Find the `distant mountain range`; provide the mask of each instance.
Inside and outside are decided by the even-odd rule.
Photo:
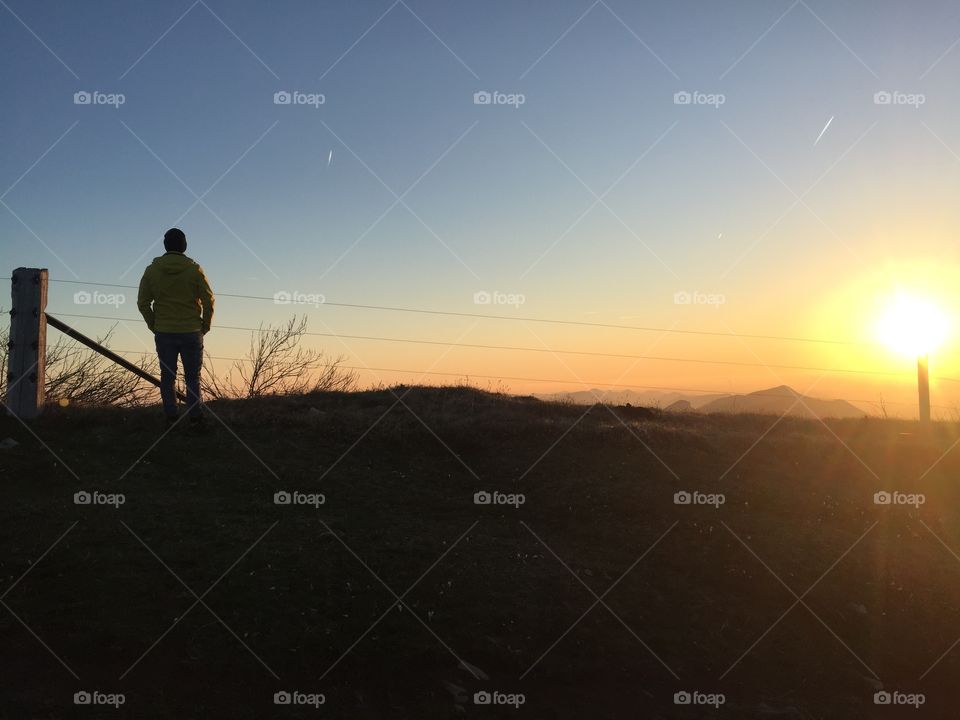
[[[689,394],[651,390],[640,392],[632,390],[596,390],[536,395],[541,399],[586,404],[601,402],[612,405],[635,405],[661,408],[667,412],[733,413],[737,414],[750,413],[793,416],[811,418],[859,418],[868,414],[864,411],[843,399],[824,399],[805,396],[785,385],[745,394]]]
[[[710,402],[732,396],[728,394],[686,394],[679,392],[650,390],[639,392],[631,389],[619,390],[607,390],[593,389],[591,390],[545,394],[536,394],[538,398],[551,401],[565,401],[577,404],[589,404],[601,402],[611,405],[628,405],[665,408],[679,401],[688,401],[695,408]]]

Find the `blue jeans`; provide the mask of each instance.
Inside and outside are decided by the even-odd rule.
[[[160,380],[160,390],[164,413],[168,416],[177,416],[177,400],[175,385],[179,357],[182,361],[187,392],[189,414],[196,417],[202,415],[202,401],[200,395],[200,378],[203,356],[203,336],[202,332],[188,333],[170,333],[156,332],[155,337],[156,348],[161,369]]]

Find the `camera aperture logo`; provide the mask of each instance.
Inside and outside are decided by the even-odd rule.
[[[472,702],[476,705],[494,705],[511,706],[517,709],[525,703],[526,699],[524,693],[506,693],[499,691],[488,691],[485,690],[474,693]]]
[[[105,293],[97,291],[79,291],[74,293],[73,300],[76,305],[108,305],[117,308],[126,303],[126,295],[119,293]]]
[[[324,294],[315,293],[307,293],[294,290],[295,291],[279,291],[273,294],[273,298],[274,304],[281,305],[289,305],[293,304],[304,305],[311,305],[318,307],[326,302]]]
[[[73,103],[76,105],[102,105],[111,106],[117,109],[127,101],[123,93],[106,93],[99,91],[76,91],[73,96]]]
[[[122,693],[106,693],[95,690],[93,691],[79,691],[73,694],[73,701],[75,705],[106,705],[114,707],[116,709],[125,703],[125,695]]]
[[[879,105],[900,105],[911,106],[917,109],[926,102],[926,96],[922,93],[908,93],[896,90],[890,91],[882,90],[874,93],[873,100],[874,104]]]
[[[707,693],[696,691],[680,691],[674,694],[674,705],[690,705],[711,706],[716,709],[725,703],[725,695],[721,693]]]
[[[726,102],[726,98],[724,94],[720,93],[706,93],[699,91],[679,91],[674,94],[673,99],[674,105],[703,105],[718,108]]]
[[[89,492],[85,490],[77,491],[73,496],[74,505],[100,505],[111,506],[115,509],[117,509],[126,502],[124,493],[104,493],[96,490]]]
[[[911,506],[917,509],[926,502],[926,498],[924,494],[920,493],[906,493],[898,491],[878,491],[873,495],[874,504],[881,506]]]
[[[473,301],[475,305],[488,305],[509,306],[518,308],[526,302],[525,295],[520,293],[507,293],[495,290],[493,291],[480,290],[473,293]]]
[[[478,91],[473,94],[473,103],[476,105],[500,105],[514,107],[516,110],[526,102],[526,96],[522,93],[505,93],[497,91],[483,91]]]
[[[308,93],[297,90],[288,91],[283,90],[273,93],[273,103],[277,105],[308,106],[317,109],[326,103],[326,99],[324,93]]]
[[[725,494],[719,493],[705,493],[697,491],[690,492],[686,491],[679,491],[674,494],[673,499],[675,505],[707,505],[718,508],[726,502]]]
[[[925,703],[926,699],[924,693],[907,693],[897,690],[892,691],[879,691],[874,694],[873,699],[875,705],[886,705],[911,706],[917,709]]]
[[[491,492],[486,490],[474,493],[473,498],[474,505],[506,505],[511,506],[517,509],[526,502],[525,494],[519,493],[503,493],[495,490]]]
[[[325,704],[325,695],[321,693],[306,693],[294,690],[295,691],[279,691],[274,694],[273,701],[275,705],[283,705],[310,706],[317,710],[320,705]]]
[[[304,505],[314,507],[316,510],[321,505],[325,504],[325,495],[321,493],[305,493],[298,491],[287,491],[283,490],[274,493],[273,500],[275,505]]]
[[[676,291],[673,296],[674,304],[679,305],[700,305],[711,306],[718,309],[727,302],[724,294],[716,293],[705,293],[696,291],[692,292],[684,291]]]

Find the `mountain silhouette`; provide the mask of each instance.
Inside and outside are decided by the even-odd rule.
[[[575,404],[592,404],[600,402],[613,406],[629,405],[666,408],[679,401],[686,401],[695,409],[709,402],[731,396],[723,393],[705,393],[699,394],[668,391],[647,390],[641,392],[629,389],[619,390],[592,389],[577,391],[535,394],[534,396],[542,400],[561,402],[571,402]]]
[[[711,401],[697,409],[701,413],[752,413],[782,415],[810,418],[855,418],[864,417],[866,413],[845,400],[839,399],[828,400],[802,395],[789,386],[783,385],[742,395],[736,395]]]
[[[675,391],[667,392],[663,391],[605,390],[600,389],[535,395],[538,399],[585,404],[603,403],[613,406],[631,405],[645,407],[660,407],[666,412],[734,413],[738,414],[753,413],[812,418],[862,418],[868,413],[843,399],[823,399],[803,395],[785,384],[774,387],[745,394],[687,394]]]

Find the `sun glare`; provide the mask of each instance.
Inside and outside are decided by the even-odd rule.
[[[947,317],[937,305],[928,299],[918,296],[899,293],[893,297],[881,316],[877,324],[877,337],[894,351],[912,357],[917,357],[928,354],[946,339],[949,328]]]

